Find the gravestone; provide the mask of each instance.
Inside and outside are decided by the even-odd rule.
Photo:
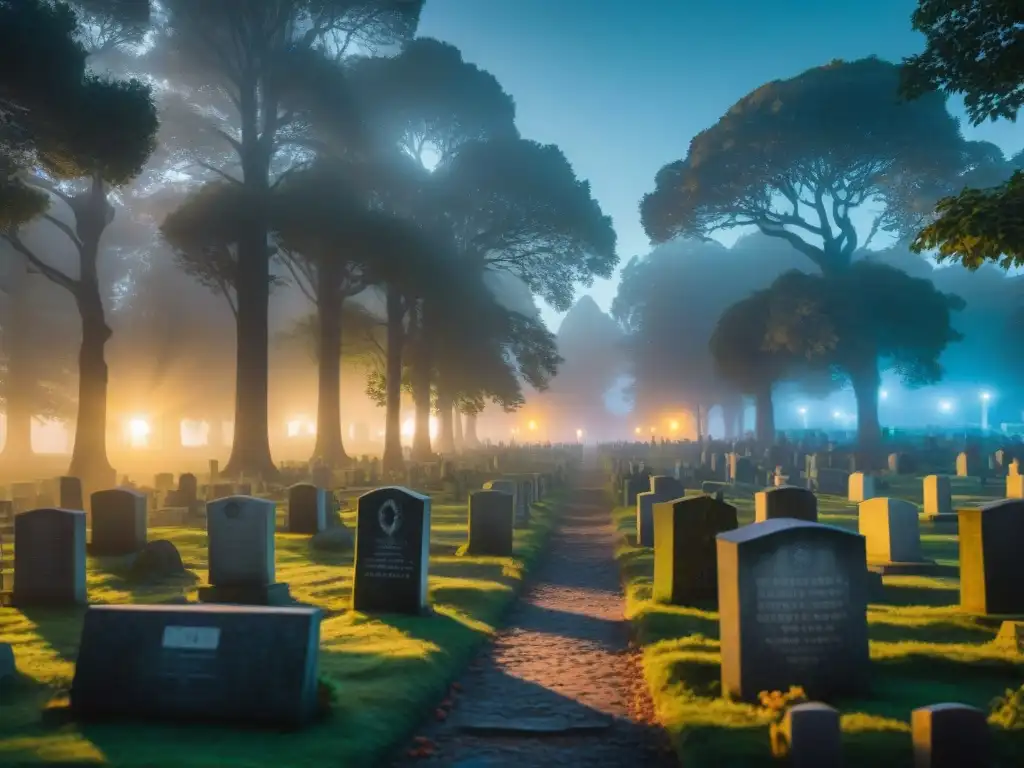
[[[81,605],[86,603],[86,515],[85,511],[43,508],[25,512],[15,516],[14,580],[12,602],[16,607]]]
[[[723,694],[753,702],[761,691],[786,690],[795,685],[803,687],[809,696],[822,699],[864,692],[869,674],[867,623],[868,579],[864,538],[841,528],[787,518],[777,518],[742,527],[717,537],[718,590]]]
[[[219,482],[219,462],[213,458],[208,461],[208,466],[209,484],[215,484]]]
[[[428,611],[428,575],[431,517],[431,499],[405,488],[394,486],[375,489],[359,497],[357,508],[357,531],[353,591],[353,610],[368,613],[393,613],[420,614]]]
[[[252,726],[295,728],[309,724],[318,713],[318,669],[321,610],[308,607],[269,607],[213,605],[105,605],[91,607],[85,614],[70,697],[73,712],[83,720],[227,721]]]
[[[653,547],[655,538],[653,511],[655,504],[672,500],[677,497],[670,495],[662,495],[652,491],[636,494],[636,521],[637,545],[644,547]]]
[[[80,478],[72,476],[62,476],[57,479],[58,487],[59,507],[64,509],[79,510],[84,510],[84,503],[82,485]]]
[[[852,502],[862,502],[875,497],[875,476],[861,472],[854,472],[849,477],[849,489],[848,500]]]
[[[1000,628],[994,641],[994,645],[1008,650],[1017,655],[1024,655],[1024,621],[1020,621],[1006,620],[1001,623]]]
[[[314,485],[306,483],[300,483],[290,486],[288,493],[288,530],[292,533],[315,535],[326,528],[329,502],[327,491]]]
[[[513,548],[514,508],[514,497],[502,490],[482,490],[472,492],[469,496],[468,535],[467,553],[471,555],[511,556]]]
[[[814,484],[814,490],[818,493],[829,495],[847,495],[849,488],[849,482],[850,474],[847,470],[832,468],[817,468]]]
[[[680,498],[686,495],[684,487],[682,483],[674,477],[665,475],[652,475],[650,478],[650,484],[649,491],[652,492],[666,500]]]
[[[921,554],[919,518],[917,506],[903,499],[877,497],[860,503],[858,510],[858,531],[865,537],[868,566],[884,573],[924,574],[934,568],[934,562],[923,558]]]
[[[638,493],[644,492],[644,486],[649,486],[649,481],[646,477],[630,475],[624,478],[623,483],[623,506],[630,507],[636,505],[636,497]]]
[[[117,488],[94,492],[91,496],[91,534],[90,553],[96,556],[121,556],[137,553],[145,546],[147,538],[147,497],[142,493],[128,488]]]
[[[956,515],[952,508],[952,497],[950,480],[948,476],[940,475],[929,475],[924,478],[923,485],[924,514],[937,522],[947,520],[956,521]]]
[[[196,476],[190,472],[179,475],[178,488],[184,506],[191,507],[197,501],[198,495],[198,484]]]
[[[206,501],[208,502],[231,497],[236,495],[235,485],[231,483],[215,483],[208,486],[206,494]]]
[[[275,582],[276,565],[275,555],[276,504],[271,500],[242,496],[230,496],[207,503],[208,560],[208,587],[199,588],[199,600],[208,603],[236,603],[250,605],[277,605],[289,601],[288,584]]]
[[[965,452],[960,452],[956,458],[956,475],[959,477],[970,477],[970,456]]]
[[[992,768],[991,736],[985,713],[979,709],[958,703],[942,703],[913,710],[911,714],[911,728],[914,756],[914,768]]]
[[[17,674],[14,655],[12,646],[8,643],[4,642],[0,642],[0,696],[4,695],[4,690],[6,686],[13,682]]]
[[[514,524],[516,528],[526,528],[529,524],[529,517],[524,513],[523,509],[525,502],[520,484],[514,480],[508,479],[500,479],[486,482],[483,486],[483,490],[491,490],[500,491],[508,494],[513,497],[513,506],[515,514],[515,522]]]
[[[728,456],[728,478],[730,482],[744,484],[753,484],[755,477],[755,466],[749,457],[739,455],[731,452]]]
[[[960,604],[964,611],[985,615],[1024,614],[1024,589],[1020,589],[1021,557],[1020,543],[1024,540],[1024,500],[1003,499],[972,508],[959,509]]]
[[[813,522],[817,522],[818,516],[818,505],[816,496],[809,490],[794,486],[780,486],[770,488],[755,494],[755,522],[762,522],[769,519],[785,517]]]
[[[717,599],[717,562],[716,535],[737,528],[737,510],[733,506],[706,495],[695,495],[656,503],[653,508],[654,571],[652,591],[655,600],[678,605],[692,605]]]
[[[1020,465],[1016,460],[1009,465],[1008,472],[1005,480],[1006,484],[1006,498],[1011,499],[1024,499],[1024,475],[1020,475]]]
[[[841,763],[841,735],[840,714],[838,710],[821,702],[807,702],[790,707],[785,713],[782,726],[782,732],[788,746],[788,765],[792,768],[838,768]]]
[[[159,492],[163,494],[174,489],[175,482],[173,473],[159,473],[154,476],[154,488]]]

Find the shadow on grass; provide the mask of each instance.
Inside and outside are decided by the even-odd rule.
[[[960,600],[959,587],[955,585],[947,587],[929,587],[892,584],[883,582],[883,603],[896,606],[958,606]]]

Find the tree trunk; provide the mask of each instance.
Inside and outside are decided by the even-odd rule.
[[[257,84],[253,79],[242,90],[239,110],[242,129],[241,163],[245,188],[250,192],[255,209],[238,236],[238,271],[235,282],[237,305],[236,384],[234,433],[229,460],[221,475],[236,477],[243,475],[271,480],[279,476],[270,452],[268,411],[269,383],[269,324],[270,256],[266,202],[269,186],[269,165],[273,147],[260,137]]]
[[[878,402],[880,383],[880,376],[876,357],[864,361],[854,369],[848,370],[857,403],[858,427],[857,425],[859,457],[858,468],[862,465],[865,471],[881,468],[881,432],[878,413]]]
[[[429,347],[429,337],[426,327],[425,308],[421,305],[414,314],[416,322],[410,322],[410,332],[416,335],[412,349],[411,382],[415,413],[415,425],[411,455],[413,460],[421,462],[430,461],[433,457],[430,434],[432,357]]]
[[[775,430],[774,407],[772,392],[770,384],[755,394],[755,407],[756,411],[755,432],[757,442],[763,446],[771,445],[775,439]]]
[[[6,424],[6,437],[0,459],[7,470],[17,476],[35,461],[30,437],[34,408],[33,393],[37,385],[32,367],[32,339],[28,331],[31,321],[32,297],[29,293],[29,275],[26,268],[15,276],[15,282],[10,287],[10,304],[3,323],[3,343],[7,369],[4,385]]]
[[[465,415],[465,445],[469,448],[474,448],[479,447],[480,443],[477,433],[477,421],[478,415],[474,413],[469,413]]]
[[[453,397],[439,385],[438,397],[439,442],[438,449],[439,453],[445,456],[451,456],[455,454],[456,450],[453,411]]]
[[[463,432],[462,415],[457,406],[453,405],[452,410],[453,438],[454,448],[456,452],[460,452],[464,449],[465,443]]]
[[[317,315],[319,327],[318,352],[318,394],[316,440],[312,459],[332,468],[338,468],[348,463],[348,458],[344,449],[341,424],[340,397],[342,314],[342,298],[337,288],[339,281],[333,264],[324,263],[319,266],[317,285]]]
[[[401,442],[401,391],[402,369],[402,349],[404,341],[404,309],[402,296],[396,288],[389,286],[386,292],[387,321],[386,378],[386,409],[385,442],[382,463],[382,469],[386,472],[394,472],[401,471],[404,465]]]

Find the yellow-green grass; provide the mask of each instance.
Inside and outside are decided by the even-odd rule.
[[[990,644],[999,628],[999,621],[960,612],[958,582],[956,577],[885,576],[884,601],[868,606],[871,664],[871,694],[858,699],[832,701],[842,712],[844,757],[849,765],[906,766],[913,764],[908,719],[913,708],[950,700],[989,710],[992,699],[1024,684],[1024,659]],[[651,598],[653,550],[636,546],[636,509],[618,507],[613,513],[622,538],[617,552],[627,595],[627,614],[643,652],[644,672],[659,718],[669,732],[682,764],[688,768],[771,765],[768,725],[772,716],[757,707],[721,698],[718,613],[712,611],[655,603]],[[959,562],[955,532],[938,531],[922,523],[923,555],[947,566]],[[839,497],[819,496],[819,521],[856,530],[856,506]],[[996,743],[1005,765],[1024,765],[1024,731],[995,730]],[[988,500],[985,490],[964,479],[954,479],[954,508]],[[920,503],[920,478],[891,478],[892,486],[884,493]],[[738,508],[740,525],[753,522],[753,498],[747,494],[726,499]]]
[[[12,643],[21,675],[13,703],[0,702],[0,765],[79,762],[129,766],[237,766],[268,767],[324,765],[370,766],[409,735],[446,692],[449,684],[493,631],[546,543],[564,498],[556,495],[534,506],[531,528],[516,531],[513,558],[460,556],[455,553],[466,540],[467,506],[435,504],[432,514],[429,588],[434,617],[368,616],[349,611],[353,573],[351,553],[320,553],[310,550],[307,536],[277,534],[277,580],[289,583],[294,599],[325,609],[321,632],[320,677],[337,692],[329,717],[300,733],[282,734],[208,726],[170,726],[147,724],[50,724],[41,715],[44,705],[70,687],[83,612],[0,609],[0,641]],[[206,531],[168,527],[151,529],[149,538],[172,540],[194,577],[174,585],[140,587],[119,578],[111,562],[89,558],[87,579],[91,603],[148,603],[184,595],[192,599],[206,578]],[[354,515],[346,514],[346,524],[354,525]]]

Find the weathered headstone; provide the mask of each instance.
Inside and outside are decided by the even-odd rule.
[[[786,690],[794,685],[803,687],[809,696],[826,699],[836,695],[855,694],[865,690],[869,671],[867,624],[868,577],[864,537],[840,528],[787,518],[777,518],[743,527],[717,536],[719,604],[723,694],[745,700],[755,700],[760,691]]]
[[[650,486],[649,490],[665,500],[680,498],[686,495],[685,489],[682,483],[674,477],[665,475],[652,475],[650,478]]]
[[[858,510],[858,531],[865,537],[868,566],[874,569],[881,569],[887,573],[926,573],[935,563],[921,556],[919,519],[917,506],[903,499],[876,497],[860,503]]]
[[[813,485],[816,492],[827,495],[847,495],[849,488],[849,483],[850,473],[846,470],[842,469],[821,467],[816,470],[815,479]]]
[[[529,523],[529,518],[527,514],[524,510],[525,504],[525,499],[520,484],[514,480],[510,479],[499,479],[486,482],[482,485],[484,490],[492,490],[504,492],[513,497],[513,506],[515,513],[515,527],[520,528],[528,527]]]
[[[817,522],[818,516],[818,505],[816,496],[809,490],[794,486],[779,486],[755,493],[755,522],[762,522],[769,519],[785,517],[813,522]]]
[[[848,500],[852,502],[862,502],[875,497],[875,476],[861,472],[854,472],[849,477],[848,496]]]
[[[428,575],[431,510],[431,499],[402,487],[382,487],[361,495],[358,500],[357,527],[352,609],[363,612],[420,614],[428,610]]]
[[[972,508],[958,509],[961,608],[968,612],[987,615],[1024,614],[1024,589],[1020,588],[1021,557],[1020,542],[1024,541],[1024,500],[1003,499]]]
[[[235,603],[251,605],[269,605],[280,604],[288,600],[288,584],[275,582],[276,567],[275,552],[276,504],[271,500],[242,496],[230,496],[207,503],[207,512],[209,587],[199,588],[199,600],[209,603]]]
[[[819,702],[807,702],[790,707],[785,714],[781,729],[788,746],[788,765],[792,768],[838,768],[841,764],[841,737],[840,714],[835,708]]]
[[[1020,464],[1015,460],[1008,466],[1008,473],[1005,480],[1006,484],[1006,498],[1011,499],[1024,499],[1024,475],[1020,474]]]
[[[154,476],[154,488],[162,494],[174,489],[175,485],[174,473],[159,473]]]
[[[985,713],[979,709],[958,703],[942,703],[913,710],[911,714],[911,726],[915,768],[992,768],[991,736]]]
[[[653,508],[654,572],[652,592],[655,600],[678,605],[691,605],[717,599],[717,560],[716,535],[737,528],[737,510],[733,506],[706,495],[695,495],[656,503]]]
[[[145,494],[128,488],[116,488],[94,492],[91,496],[91,504],[92,516],[90,553],[97,556],[120,556],[136,553],[145,546],[147,538],[147,499]]]
[[[327,491],[314,485],[306,483],[299,483],[291,486],[288,493],[288,526],[289,532],[302,534],[315,535],[326,528],[329,502]]]
[[[938,521],[949,519],[956,520],[952,507],[952,497],[950,480],[948,476],[940,475],[929,475],[924,478],[923,485],[924,514],[930,518],[938,518]]]
[[[507,493],[499,490],[482,490],[473,492],[469,496],[468,529],[468,543],[467,552],[472,555],[511,556],[513,547],[514,507],[514,497]]]
[[[1002,622],[996,638],[993,642],[996,646],[1004,648],[1018,655],[1024,655],[1024,621],[1019,621],[1007,620]]]
[[[72,476],[62,476],[57,479],[58,487],[59,507],[64,509],[79,510],[84,510],[84,503],[82,485],[80,478]]]
[[[28,607],[37,605],[64,606],[86,604],[86,515],[85,511],[43,508],[25,512],[15,517],[15,548],[14,581],[12,601],[15,606]]]
[[[70,695],[72,709],[80,719],[136,719],[210,721],[229,721],[254,726],[295,728],[308,724],[318,713],[318,668],[321,610],[307,607],[278,608],[219,605],[105,605],[90,607],[85,616]]]
[[[219,462],[213,458],[208,461],[208,466],[209,484],[213,485],[219,483]]]

